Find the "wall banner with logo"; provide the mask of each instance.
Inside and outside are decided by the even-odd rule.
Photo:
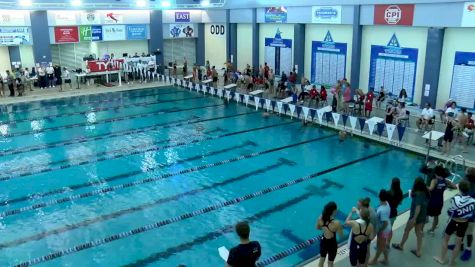
[[[103,39],[105,41],[109,41],[126,40],[126,32],[125,25],[105,25],[102,27]]]
[[[70,43],[79,42],[79,36],[78,27],[76,26],[60,26],[58,27],[54,27],[55,44],[56,43]]]
[[[72,12],[54,12],[54,17],[55,25],[65,26],[72,25],[77,25],[76,17],[74,13]]]
[[[329,30],[322,41],[312,41],[312,50],[311,73],[311,82],[322,85],[333,85],[336,81],[344,78],[345,77],[347,49],[347,43],[335,43]]]
[[[401,25],[412,26],[413,22],[414,12],[414,4],[401,4],[399,5],[375,5],[374,10],[374,24],[391,25]]]
[[[84,25],[96,25],[101,24],[100,15],[100,14],[94,11],[83,11],[85,12],[81,12],[81,24]]]
[[[25,14],[21,12],[13,12],[3,11],[1,12],[0,13],[0,25],[3,26],[24,26],[26,25]]]
[[[28,27],[7,27],[3,28],[4,27],[0,28],[0,46],[22,45],[27,44],[31,44],[29,29]]]
[[[116,11],[107,11],[103,13],[103,18],[104,24],[123,24],[124,20],[123,18],[123,14],[120,13]]]
[[[170,37],[173,38],[191,38],[195,37],[195,33],[194,26],[193,24],[170,24],[169,27],[170,31],[169,29]]]
[[[418,52],[418,48],[412,48],[400,47],[399,41],[394,33],[386,46],[376,45],[371,45],[370,71],[369,84],[369,88],[374,88],[375,91],[379,92],[382,85],[386,93],[391,93],[397,96],[403,87],[406,91],[409,99],[413,98],[416,76]]]
[[[342,17],[341,16],[341,11],[342,7],[340,6],[313,6],[312,9],[312,23],[329,24],[341,24]]]
[[[102,31],[102,26],[96,25],[92,26],[80,26],[79,29],[80,41],[101,41],[103,40]]]
[[[147,39],[147,29],[146,25],[127,25],[126,30],[127,28],[127,40],[143,40]]]
[[[279,6],[281,7],[266,7],[265,10],[265,22],[268,23],[286,23],[287,21],[287,8],[283,6]]]
[[[283,39],[280,31],[281,30],[277,29],[274,38],[265,38],[265,53],[264,58],[266,63],[267,62],[270,68],[274,69],[274,73],[279,76],[283,70],[287,75],[291,71],[293,67],[292,60],[292,39]]]
[[[464,6],[464,8],[462,16],[461,26],[464,27],[475,27],[475,2],[466,2]]]
[[[176,11],[175,14],[175,22],[181,22],[179,23],[187,22],[191,22],[191,16],[189,11]]]

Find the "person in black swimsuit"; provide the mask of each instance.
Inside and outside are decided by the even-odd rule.
[[[370,222],[370,214],[369,209],[363,207],[360,211],[360,219],[356,220],[352,220],[353,214],[358,212],[357,208],[353,207],[346,220],[346,225],[351,227],[350,250],[349,254],[351,266],[364,266],[367,260],[367,255],[368,245],[371,241],[374,236],[374,226]]]
[[[450,153],[451,145],[452,140],[453,142],[454,133],[454,129],[455,123],[453,119],[453,118],[448,117],[447,125],[446,126],[445,133],[443,138],[444,142],[442,150],[442,154],[446,154],[448,155]]]
[[[322,214],[318,220],[316,226],[317,229],[322,231],[322,235],[320,241],[320,256],[319,266],[322,267],[328,254],[328,266],[333,266],[333,262],[336,256],[338,246],[336,238],[336,233],[339,233],[340,237],[342,236],[343,232],[342,227],[339,221],[334,219],[337,211],[337,206],[335,202],[330,202],[324,206]]]
[[[431,181],[429,188],[430,194],[429,202],[427,210],[427,216],[433,217],[433,221],[431,229],[429,231],[430,234],[434,236],[434,232],[438,225],[439,221],[439,216],[442,210],[444,202],[444,192],[447,188],[456,189],[456,185],[451,182],[448,178],[450,175],[450,171],[439,165],[434,168],[435,177]]]

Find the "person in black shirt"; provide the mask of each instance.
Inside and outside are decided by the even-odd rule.
[[[229,267],[254,267],[256,262],[261,255],[261,247],[258,241],[249,241],[250,229],[250,225],[246,222],[240,222],[235,225],[236,232],[240,239],[240,244],[230,250],[229,255],[226,266]]]

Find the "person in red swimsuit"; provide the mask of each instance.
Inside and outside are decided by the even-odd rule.
[[[375,97],[374,92],[373,94],[373,89],[370,89],[366,96],[365,103],[365,115],[366,117],[370,117],[371,115],[373,105],[373,101]]]

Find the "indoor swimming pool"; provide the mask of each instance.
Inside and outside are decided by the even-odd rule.
[[[251,223],[251,239],[260,241],[262,248],[261,262],[319,234],[314,225],[326,202],[335,201],[338,205],[338,219],[343,220],[359,198],[371,196],[373,206],[378,206],[377,191],[389,187],[392,177],[399,177],[404,191],[410,189],[424,158],[393,147],[351,136],[341,143],[336,131],[315,125],[304,126],[299,120],[277,115],[264,117],[261,110],[175,87],[164,87],[84,96],[1,106],[0,147],[0,266],[41,264],[47,266],[223,266],[217,247],[231,248],[240,242],[234,232],[234,223],[244,219]],[[317,255],[319,249],[314,245],[274,262],[270,266],[293,266]],[[409,208],[409,201],[404,200],[401,210]]]

